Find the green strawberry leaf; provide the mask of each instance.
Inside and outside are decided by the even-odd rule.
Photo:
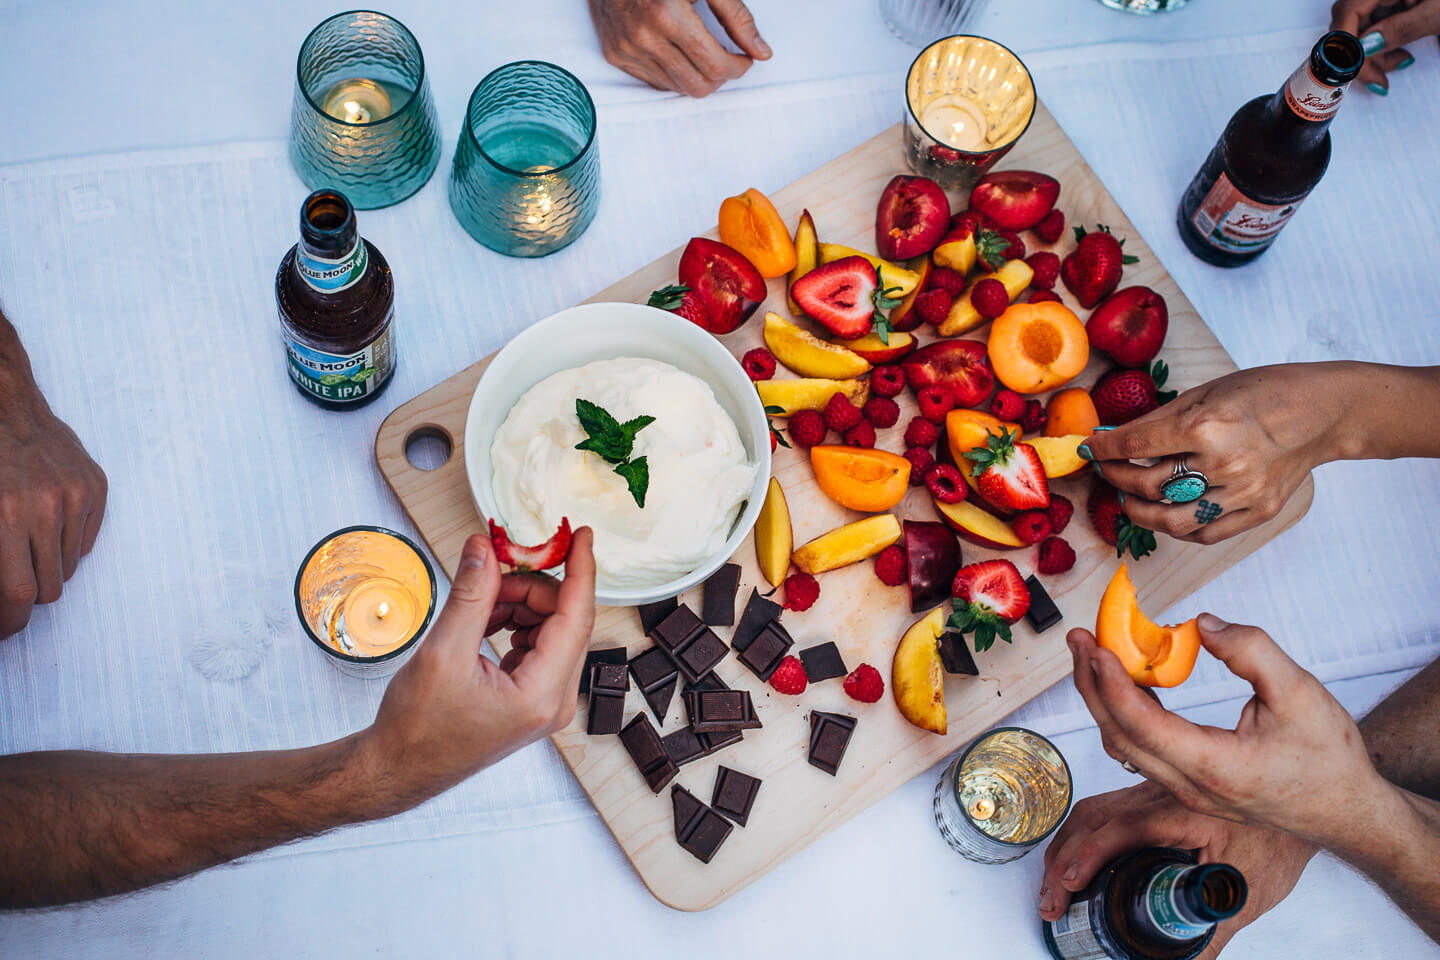
[[[791,445],[786,439],[782,433],[771,424],[769,428],[772,436],[778,445],[787,449],[791,449]]]
[[[1138,256],[1130,255],[1124,255],[1122,258],[1122,264],[1127,265],[1138,263],[1140,258]]]
[[[630,491],[638,507],[643,509],[649,481],[648,466],[646,458],[642,456],[634,460],[619,464],[615,466],[615,472],[626,480]]]
[[[1085,237],[1087,232],[1085,228],[1078,225],[1073,227],[1073,231],[1077,244]]]
[[[784,407],[777,405],[768,405],[764,407],[764,412],[768,415],[774,416],[777,415],[783,415],[785,411]]]
[[[685,293],[689,292],[690,288],[684,285],[674,284],[657,289],[650,294],[647,305],[673,311],[681,305]]]
[[[1004,262],[1004,251],[1009,248],[1010,242],[996,231],[983,228],[976,232],[975,240],[977,259],[980,263],[991,270],[997,270]]]

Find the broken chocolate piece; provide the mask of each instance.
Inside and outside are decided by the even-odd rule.
[[[704,582],[701,619],[707,625],[732,625],[735,621],[735,600],[738,589],[741,569],[739,565],[734,563],[726,563]]]
[[[678,766],[667,754],[658,734],[647,716],[642,711],[620,731],[619,736],[631,758],[653,792],[658,794],[678,773]]]
[[[705,749],[706,756],[743,739],[743,733],[739,730],[716,732],[703,732],[696,734]],[[703,690],[727,690],[731,689],[713,670],[693,683],[687,682],[682,688],[682,695]]]
[[[587,719],[587,735],[615,734],[620,732],[624,713],[625,694],[628,689],[628,676],[624,664],[598,663],[592,666]]]
[[[761,726],[748,691],[726,690],[698,690],[684,694],[683,698],[691,729],[698,734],[757,728]]]
[[[590,688],[591,667],[598,662],[613,664],[625,664],[627,655],[625,647],[609,647],[589,650],[586,655],[582,669],[579,690],[581,696],[588,695]]]
[[[670,657],[686,680],[692,682],[703,676],[722,660],[729,649],[724,642],[699,620],[687,605],[682,604],[649,634],[653,641]]]
[[[713,809],[741,826],[745,826],[752,808],[761,783],[759,779],[721,765],[718,770],[711,803]]]
[[[812,711],[808,759],[812,765],[834,776],[845,753],[856,723],[856,718],[844,714]]]
[[[658,725],[663,726],[674,693],[678,685],[678,670],[664,650],[653,646],[629,661],[629,670],[656,719]]]
[[[639,605],[637,609],[643,632],[648,634],[652,631],[667,617],[678,608],[678,598],[672,597],[652,603]]]
[[[846,676],[849,672],[835,643],[827,642],[801,650],[799,656],[809,682],[817,682],[823,680]]]
[[[764,681],[768,681],[775,670],[794,642],[783,626],[777,621],[772,621],[764,626],[759,633],[740,655],[738,659]]]
[[[679,784],[672,787],[672,801],[676,839],[680,846],[704,863],[708,863],[733,829],[732,824],[700,801]]]
[[[731,640],[731,647],[738,653],[744,651],[767,624],[778,618],[783,608],[779,604],[760,596],[758,589],[752,589],[752,593],[742,613]]]
[[[687,726],[662,737],[662,745],[667,755],[678,767],[705,756],[708,751],[700,736]]]
[[[1025,615],[1027,621],[1038,634],[1059,622],[1064,618],[1036,576],[1032,575],[1024,580],[1030,594],[1030,605]]]
[[[953,632],[947,632],[939,639],[939,655],[945,671],[949,673],[978,676],[978,670],[964,634]]]

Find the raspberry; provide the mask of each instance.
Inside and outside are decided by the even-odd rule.
[[[920,486],[924,484],[925,474],[936,459],[927,448],[916,446],[906,450],[904,455],[911,465],[911,471],[909,479],[909,486]]]
[[[1052,209],[1033,229],[1036,237],[1046,244],[1056,243],[1064,232],[1065,222],[1064,214],[1057,209]]]
[[[791,440],[799,446],[808,447],[823,443],[826,439],[827,429],[821,414],[813,410],[800,410],[789,418],[788,429]]]
[[[923,417],[915,417],[908,424],[904,434],[904,442],[907,447],[929,448],[935,444],[939,437],[939,428],[933,423]]]
[[[790,695],[800,695],[806,688],[808,681],[804,668],[798,657],[791,655],[783,658],[770,676],[769,683],[771,687],[781,694]]]
[[[953,303],[954,298],[944,288],[934,288],[925,291],[918,295],[913,305],[913,309],[923,322],[937,326],[944,321]]]
[[[1076,560],[1076,553],[1066,540],[1058,536],[1051,536],[1040,544],[1037,554],[1037,573],[1048,575],[1064,573],[1072,568]]]
[[[872,393],[881,397],[893,397],[901,393],[906,385],[906,378],[902,367],[897,364],[889,364],[876,367],[871,374],[870,383]]]
[[[936,463],[926,472],[925,485],[936,500],[942,503],[958,503],[964,501],[968,494],[968,489],[959,471],[955,466],[948,464]]]
[[[906,582],[907,576],[907,565],[905,551],[899,544],[892,544],[884,549],[876,556],[874,569],[877,576],[882,582],[889,586],[897,586]]]
[[[1009,307],[1009,295],[1003,283],[995,278],[986,278],[977,281],[970,293],[971,304],[982,317],[992,319],[1000,316]]]
[[[767,349],[760,347],[748,351],[742,358],[742,365],[752,381],[762,381],[772,379],[777,367],[777,361],[773,354]]]
[[[995,225],[994,219],[987,214],[979,211],[967,210],[953,216],[949,225],[952,231],[962,228],[972,233],[979,228],[993,229]]]
[[[995,231],[1011,243],[1003,252],[1002,256],[1007,260],[1024,259],[1026,255],[1026,248],[1018,233],[1012,230],[1001,228]]]
[[[817,580],[809,573],[799,572],[789,576],[783,583],[784,595],[783,609],[799,612],[807,610],[817,601],[820,592]]]
[[[1030,284],[1034,288],[1053,289],[1059,274],[1060,259],[1057,254],[1047,251],[1039,251],[1026,259],[1026,263],[1031,267],[1033,274]]]
[[[1074,513],[1074,505],[1068,498],[1060,494],[1052,493],[1049,508],[1050,515],[1054,534],[1059,534],[1065,529]]]
[[[830,397],[823,413],[824,423],[828,429],[841,433],[849,430],[861,422],[861,412],[843,393],[837,392]]]
[[[862,409],[862,417],[876,428],[887,428],[895,425],[899,417],[899,406],[895,400],[885,397],[871,397],[864,405]]]
[[[1049,301],[1060,302],[1061,298],[1050,290],[1039,289],[1031,292],[1028,298],[1028,303],[1036,303]]]
[[[1025,400],[1017,393],[1009,389],[1002,389],[996,393],[991,402],[991,412],[1002,421],[1011,422],[1018,421],[1023,414],[1025,406]]]
[[[879,672],[870,664],[861,664],[847,676],[843,682],[843,688],[846,694],[859,702],[868,703],[876,703],[884,694],[884,682]]]
[[[876,441],[876,434],[874,426],[866,421],[862,421],[845,433],[844,438],[845,443],[853,447],[874,448]]]
[[[944,267],[934,267],[929,276],[927,289],[941,289],[948,293],[952,300],[961,296],[968,285],[964,275],[955,269]]]
[[[1036,399],[1025,400],[1024,411],[1019,419],[1024,433],[1034,433],[1043,429],[1048,419],[1045,407]]]
[[[920,412],[923,417],[933,423],[938,424],[944,420],[946,414],[956,406],[956,399],[948,389],[938,384],[920,388],[917,392],[917,399]]]
[[[1032,510],[1021,514],[1013,521],[1012,528],[1021,541],[1027,544],[1037,543],[1049,537],[1053,532],[1053,525],[1047,510]]]

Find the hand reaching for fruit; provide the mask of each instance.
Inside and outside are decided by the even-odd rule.
[[[746,72],[754,60],[768,60],[772,52],[759,33],[752,15],[742,0],[712,0],[707,4],[732,41],[744,51],[743,55],[728,52],[709,31],[694,8],[693,0],[589,0],[590,12],[606,61],[658,89],[675,91],[694,97],[703,97]]]

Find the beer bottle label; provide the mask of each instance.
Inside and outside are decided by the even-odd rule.
[[[1055,956],[1068,960],[1109,960],[1111,955],[1097,937],[1091,921],[1091,901],[1087,899],[1072,904],[1064,914],[1048,925]]]
[[[336,260],[322,258],[306,252],[303,243],[297,247],[295,263],[301,276],[308,285],[321,293],[336,293],[352,286],[364,276],[368,262],[368,248],[363,239],[357,237],[355,245],[344,255]]]
[[[1191,922],[1182,913],[1176,902],[1176,889],[1180,878],[1195,867],[1181,864],[1163,867],[1150,881],[1143,901],[1148,918],[1155,928],[1163,934],[1178,941],[1197,939],[1206,935],[1214,925]]]
[[[1301,200],[1280,204],[1268,204],[1251,199],[1234,186],[1223,171],[1191,217],[1192,224],[1203,238],[1214,247],[1232,253],[1242,254],[1259,252],[1270,245],[1298,208]]]
[[[1286,103],[1296,115],[1307,121],[1327,121],[1335,115],[1348,85],[1332,86],[1323,83],[1316,78],[1307,59],[1288,79],[1285,89]]]
[[[394,367],[395,357],[393,342],[393,308],[380,334],[367,345],[352,354],[334,354],[317,350],[284,333],[290,378],[303,390],[322,400],[339,403],[353,403],[364,399],[386,382]]]

